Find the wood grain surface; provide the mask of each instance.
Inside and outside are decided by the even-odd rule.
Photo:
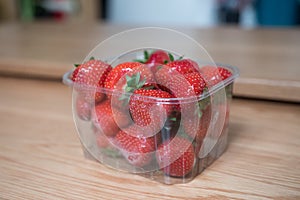
[[[240,77],[237,81],[234,93],[237,96],[260,98],[300,102],[300,42],[299,37],[300,33],[300,29],[260,29],[244,30],[233,27],[217,27],[208,29],[199,29],[177,28],[176,29],[189,35],[202,44],[216,62],[228,64],[236,66],[240,69]],[[99,43],[110,36],[119,32],[133,27],[122,25],[102,24],[52,23],[31,23],[27,24],[0,24],[0,40],[1,44],[0,53],[0,74],[12,76],[24,76],[56,79],[60,79],[63,74],[72,68],[73,63],[80,63],[91,50]]]
[[[0,199],[32,199],[36,200],[43,199],[145,199],[245,199],[258,200],[279,199],[300,199],[300,120],[300,106],[296,104],[289,104],[260,101],[234,99],[232,103],[229,136],[229,145],[227,151],[215,162],[193,181],[187,184],[175,185],[164,185],[140,176],[116,171],[93,161],[85,159],[83,155],[72,118],[71,107],[71,89],[60,83],[47,81],[7,78],[0,77]]]

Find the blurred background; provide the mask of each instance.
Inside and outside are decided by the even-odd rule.
[[[16,77],[43,78],[60,81],[63,74],[73,68],[73,63],[82,63],[88,52],[105,39],[116,33],[136,27],[154,26],[171,28],[187,34],[203,45],[213,59],[218,62],[238,66],[240,70],[240,76],[235,87],[234,94],[238,96],[269,99],[276,99],[300,102],[299,56],[300,48],[299,32],[300,18],[300,0],[16,0],[0,0],[0,75]],[[124,43],[116,45],[127,45]],[[114,47],[109,50],[114,51]]]
[[[58,22],[75,21],[82,22],[101,21],[119,24],[126,24],[136,26],[149,26],[153,25],[158,26],[197,27],[209,27],[223,25],[234,25],[246,28],[251,28],[259,26],[298,26],[300,23],[300,0],[184,0],[153,0],[149,1],[143,0],[49,0],[0,0],[0,23],[4,23],[10,21],[29,22],[40,21],[51,21]]]

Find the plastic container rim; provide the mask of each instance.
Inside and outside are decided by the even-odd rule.
[[[204,92],[200,95],[195,98],[196,97],[186,97],[164,98],[150,97],[140,96],[151,101],[155,100],[155,102],[160,102],[165,104],[169,104],[178,103],[179,100],[182,103],[188,103],[196,101],[194,100],[200,101],[215,93],[219,90],[234,82],[235,79],[239,76],[239,72],[238,68],[234,66],[217,63],[215,64],[218,66],[225,67],[225,68],[230,70],[232,72],[232,76],[231,76],[224,80],[209,88],[209,90]],[[82,86],[86,89],[94,90],[96,92],[101,92],[106,94],[121,95],[131,96],[133,94],[131,93],[127,93],[120,91],[111,89],[103,88],[102,87],[96,88],[92,86]],[[63,75],[63,83],[68,86],[73,87],[74,85],[73,81],[70,78],[74,70],[70,70]]]

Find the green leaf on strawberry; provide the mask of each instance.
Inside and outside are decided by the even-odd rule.
[[[184,55],[182,55],[176,60],[182,60],[184,57]]]
[[[135,90],[143,87],[146,82],[146,80],[141,80],[141,74],[139,71],[138,73],[131,75],[133,76],[126,75],[125,77],[126,81],[126,85],[125,85],[124,89],[126,93],[131,93],[135,91]],[[128,95],[125,94],[120,97],[120,100],[123,100],[128,98]]]
[[[149,55],[148,51],[145,50],[144,53],[144,59],[147,60],[149,59]]]
[[[170,53],[168,53],[168,55],[170,59],[171,62],[174,61],[174,56]],[[165,64],[166,64],[166,63],[165,62]]]

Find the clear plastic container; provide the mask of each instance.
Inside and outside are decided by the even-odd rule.
[[[163,81],[159,84],[170,89],[174,96],[167,98],[142,96],[138,94],[129,93],[116,89],[99,88],[73,83],[71,78],[72,71],[65,74],[62,81],[73,88],[73,115],[85,156],[120,171],[139,174],[148,178],[167,184],[185,183],[190,181],[205,169],[225,151],[227,144],[229,114],[233,83],[239,72],[235,67],[207,62],[212,66],[221,66],[230,71],[232,75],[226,79],[216,84],[212,84],[209,80],[206,80],[207,88],[201,95],[197,95],[192,92],[185,96],[179,92],[189,90],[190,85],[181,74],[173,74],[165,78],[171,81],[176,80],[181,83],[180,88],[168,84]],[[143,48],[134,48],[130,51],[117,52],[115,56],[111,54],[106,58],[101,58],[114,67],[120,63],[141,58],[145,49],[149,50],[158,49],[147,47]],[[140,112],[136,115],[147,119],[147,124],[138,123],[133,114],[136,108]],[[199,66],[201,72],[201,67],[207,65],[202,59],[193,59]],[[168,49],[167,51],[172,53],[176,59],[182,55]],[[160,72],[168,69],[168,66],[160,65]],[[121,85],[126,78],[125,74],[119,81]],[[86,57],[93,55],[98,58],[94,51]],[[132,103],[124,103],[124,97]],[[134,103],[139,104],[139,108],[133,107]],[[96,102],[94,97],[99,98]]]

